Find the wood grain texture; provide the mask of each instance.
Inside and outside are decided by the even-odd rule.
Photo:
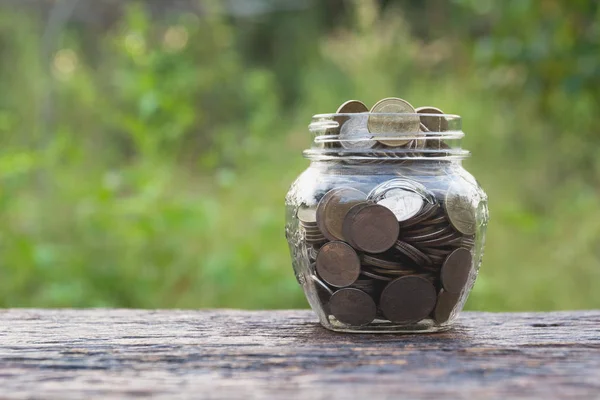
[[[364,335],[334,333],[321,328],[310,311],[267,311],[253,312],[228,310],[206,311],[75,310],[0,310],[0,398],[46,399],[135,398],[150,396],[157,398],[200,398],[221,399],[244,398],[308,399],[451,398],[477,399],[484,398],[600,398],[600,311],[541,313],[463,313],[456,328],[449,332],[425,335]]]

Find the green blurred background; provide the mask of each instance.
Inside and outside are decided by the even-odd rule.
[[[287,308],[308,306],[292,272],[284,232],[284,197],[290,184],[308,164],[300,152],[311,144],[307,126],[313,113],[332,112],[345,100],[358,97],[369,105],[386,96],[403,97],[416,106],[433,105],[463,116],[464,146],[474,154],[465,164],[489,194],[491,218],[482,270],[467,307],[482,310],[544,310],[600,307],[600,8],[596,0],[397,0],[280,0],[180,1],[70,0],[0,0],[0,306],[71,307],[194,307]]]

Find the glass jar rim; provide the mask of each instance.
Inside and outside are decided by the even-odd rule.
[[[367,112],[355,113],[321,113],[313,115],[312,119],[323,118],[327,118],[339,116],[347,116],[349,117],[359,115],[367,115],[390,116],[425,116],[442,117],[446,119],[455,120],[460,120],[461,116],[456,114],[436,113],[385,113],[375,112],[365,111]]]
[[[413,161],[426,160],[460,160],[470,156],[469,152],[461,148],[460,141],[465,135],[462,129],[461,116],[453,114],[429,113],[379,113],[364,112],[360,113],[331,113],[314,115],[308,129],[313,135],[313,147],[304,152],[304,156],[314,161],[328,161],[333,160],[355,162],[374,160],[386,162],[396,162],[409,159]]]

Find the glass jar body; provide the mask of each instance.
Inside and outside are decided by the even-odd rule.
[[[460,161],[420,160],[379,161],[354,163],[341,161],[314,161],[294,182],[286,197],[286,234],[296,278],[323,326],[331,330],[345,332],[433,332],[448,329],[462,308],[473,286],[481,264],[488,218],[487,197],[475,179],[462,166]],[[369,204],[386,205],[397,216],[398,230],[387,228],[379,222],[361,227],[362,220],[360,215]],[[327,215],[327,202],[339,192],[364,193],[365,198],[358,201],[364,205],[352,208],[350,203]],[[357,242],[364,240],[368,242],[378,235],[378,229],[385,229],[384,234],[396,236],[393,246],[386,250],[370,248]],[[391,194],[408,193],[400,201]],[[345,254],[331,252],[335,246],[342,248]],[[343,257],[348,252],[353,253],[350,259]],[[332,225],[343,228],[333,232]],[[348,267],[356,262],[361,266]]]

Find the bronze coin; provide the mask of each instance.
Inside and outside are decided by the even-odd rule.
[[[363,263],[376,267],[386,269],[398,270],[407,269],[401,262],[397,261],[388,260],[370,255],[364,254],[362,259]]]
[[[460,245],[463,247],[468,248],[468,249],[473,247],[475,244],[475,238],[471,236],[467,236],[469,237],[462,237]]]
[[[408,269],[406,270],[397,270],[385,269],[376,267],[372,267],[371,270],[377,274],[395,276],[403,276],[412,275],[416,274],[416,271]]]
[[[448,246],[455,244],[461,240],[461,235],[455,232],[452,232],[442,236],[434,239],[421,241],[414,244],[420,248],[425,247]]]
[[[450,318],[454,309],[458,303],[460,299],[460,293],[451,293],[447,292],[442,288],[438,296],[437,301],[433,315],[435,321],[441,324],[447,322]]]
[[[360,113],[365,112],[369,112],[368,107],[361,102],[356,100],[350,100],[345,102],[337,108],[336,114]],[[332,118],[337,123],[337,127],[326,128],[326,135],[338,135],[342,126],[350,117],[341,115],[337,115]],[[331,142],[326,142],[324,146],[330,148],[333,147],[339,147],[339,143],[336,141]]]
[[[442,265],[445,260],[445,258],[446,257],[433,255],[428,253],[424,250],[424,251],[429,257],[432,260],[433,264],[433,265],[437,266]]]
[[[383,313],[388,320],[398,323],[409,323],[418,321],[424,319],[431,313],[435,306],[437,297],[435,288],[432,283],[423,277],[413,276],[405,276],[397,279],[389,283],[382,292],[380,300],[380,306]]]
[[[446,259],[441,269],[441,278],[442,284],[445,290],[450,293],[459,293],[467,283],[472,266],[472,256],[469,250],[463,248],[459,248],[451,253]]]
[[[426,144],[426,148],[434,150],[447,150],[451,149],[451,147],[441,139],[427,139]],[[432,152],[431,155],[434,156],[439,156],[439,153],[435,152]]]
[[[421,247],[422,251],[425,252],[430,255],[443,256],[445,261],[445,258],[455,249],[447,248],[441,248],[425,247]]]
[[[350,245],[356,249],[359,247],[353,242],[352,233],[352,224],[351,222],[354,215],[360,210],[370,204],[366,202],[362,202],[355,205],[346,213],[346,216],[342,225],[342,232],[345,239]]]
[[[354,206],[347,214],[343,224],[343,231],[352,245],[359,250],[371,253],[381,253],[391,248],[397,240],[399,233],[399,224],[393,212],[384,206],[374,204]]]
[[[432,233],[436,231],[441,228],[448,226],[448,224],[433,225],[427,225],[419,224],[421,225],[414,226],[410,228],[404,229],[401,230],[400,237],[414,237],[418,236]]]
[[[324,195],[319,202],[316,214],[317,224],[320,230],[326,238],[333,241],[338,240],[344,240],[342,229],[344,219],[347,213],[353,206],[366,200],[367,195],[359,190],[347,187],[344,187],[331,190]]]
[[[429,257],[424,253],[420,250],[410,244],[400,240],[398,240],[393,247],[408,257],[412,260],[417,264],[421,266],[433,264]]]
[[[420,107],[415,110],[418,114],[430,114],[428,115],[420,115],[420,123],[426,127],[427,131],[434,132],[443,132],[448,130],[448,121],[444,116],[444,112],[436,107],[424,106],[425,107]]]
[[[371,270],[364,267],[361,270],[361,274],[367,277],[378,280],[383,281],[390,281],[394,278],[380,274],[378,274]]]
[[[356,100],[349,100],[340,105],[335,114],[340,114],[359,113],[368,112],[369,110],[365,104],[360,101]],[[340,129],[345,122],[351,117],[348,116],[337,115],[332,119],[338,123],[338,129]]]
[[[449,223],[445,215],[439,215],[434,218],[423,221],[422,224],[425,226],[441,224],[445,223]]]
[[[320,249],[316,261],[316,270],[319,276],[327,283],[335,287],[345,287],[351,285],[358,277],[360,273],[360,259],[352,247],[345,243],[337,241],[338,242],[329,242]]]
[[[366,293],[358,289],[352,288],[345,288],[337,291],[332,295],[329,304],[329,308],[332,315],[341,322],[349,325],[358,326],[369,324],[375,319],[376,313],[376,306],[374,300]]]
[[[434,229],[430,232],[413,235],[404,235],[402,236],[405,241],[410,241],[417,242],[430,240],[438,238],[448,234],[452,232],[452,229],[449,225],[444,227],[439,227]]]

